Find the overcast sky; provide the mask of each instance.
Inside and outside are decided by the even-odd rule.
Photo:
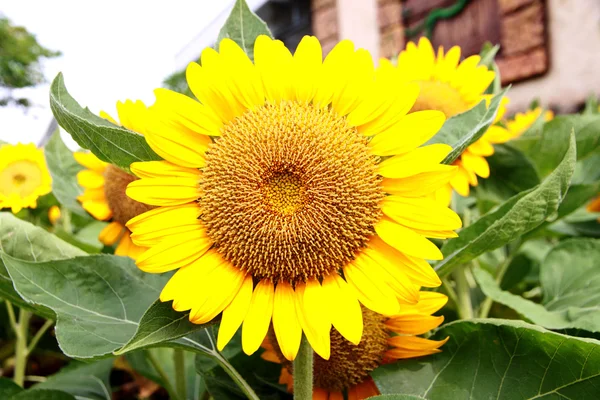
[[[164,78],[175,70],[175,55],[201,31],[203,26],[215,18],[222,10],[231,8],[235,0],[172,0],[168,1],[134,0],[106,0],[99,2],[71,0],[5,0],[0,3],[0,13],[12,20],[14,24],[22,25],[37,36],[38,41],[47,48],[61,51],[63,56],[44,62],[44,70],[48,83],[32,89],[22,90],[17,93],[28,98],[35,104],[26,112],[15,107],[0,107],[0,139],[11,143],[22,142],[38,142],[52,118],[48,103],[49,83],[59,71],[63,72],[68,90],[81,105],[88,106],[94,113],[104,110],[115,116],[115,104],[117,100],[140,99],[150,104],[153,100],[153,89],[160,86]]]

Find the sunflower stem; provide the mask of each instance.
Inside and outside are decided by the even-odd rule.
[[[179,399],[178,395],[173,387],[171,381],[158,361],[154,356],[149,350],[145,350],[145,355],[147,359],[162,379],[162,384],[164,388],[167,392],[169,396],[169,398],[177,400],[185,400],[183,399]]]
[[[28,354],[27,349],[27,338],[29,325],[29,321],[32,315],[29,311],[21,309],[19,313],[19,321],[16,326],[17,328],[15,332],[16,337],[15,364],[14,375],[13,379],[16,384],[23,387],[25,379],[25,375],[27,363],[27,358]]]
[[[219,353],[215,351],[213,355],[214,358],[219,364],[223,369],[232,379],[244,393],[248,399],[253,400],[260,400],[260,399],[249,384],[248,384],[235,368]]]
[[[176,391],[179,399],[186,399],[187,397],[186,377],[185,358],[184,351],[181,349],[174,349],[174,354],[173,354],[175,370],[175,381]]]
[[[453,275],[456,286],[457,304],[458,312],[460,319],[472,319],[474,315],[473,314],[473,308],[471,298],[471,288],[467,279],[466,273],[468,266],[467,265],[456,268],[453,272]]]
[[[27,350],[27,355],[31,354],[37,345],[39,341],[43,336],[46,331],[53,325],[54,321],[50,320],[46,320],[44,324],[38,331],[32,339],[29,344]]]
[[[311,400],[313,391],[313,350],[305,336],[303,336],[298,354],[293,364],[294,390],[294,399],[299,400]]]

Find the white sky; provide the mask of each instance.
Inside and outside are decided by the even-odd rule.
[[[14,93],[30,99],[35,104],[26,112],[16,107],[0,107],[0,140],[12,143],[21,142],[38,142],[45,132],[51,120],[51,114],[48,102],[49,84],[58,72],[63,72],[67,88],[73,97],[83,106],[87,106],[95,113],[104,110],[116,116],[116,100],[140,99],[148,104],[154,102],[153,89],[160,86],[164,78],[175,70],[175,55],[199,33],[203,27],[224,9],[230,9],[235,0],[172,0],[168,1],[118,0],[89,1],[81,0],[5,0],[0,3],[0,13],[9,18],[14,24],[24,26],[37,37],[38,42],[49,49],[62,51],[62,57],[44,62],[44,71],[48,83],[32,89],[22,90]]]

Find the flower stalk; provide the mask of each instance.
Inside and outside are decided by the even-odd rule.
[[[303,336],[298,354],[294,361],[293,367],[294,385],[294,399],[299,400],[312,400],[313,384],[313,350],[305,336]]]

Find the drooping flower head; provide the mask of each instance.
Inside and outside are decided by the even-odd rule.
[[[51,184],[52,180],[47,168],[43,151],[37,148],[33,143],[25,144],[20,144],[12,145],[5,144],[0,146],[0,208],[11,208],[12,212],[16,214],[23,208],[37,208],[37,197],[47,194],[51,191]]]
[[[371,56],[348,41],[340,42],[323,61],[320,43],[313,37],[304,37],[293,56],[282,43],[261,35],[254,44],[255,63],[251,62],[241,48],[228,38],[220,43],[219,52],[208,48],[202,53],[201,66],[193,62],[187,69],[187,80],[198,101],[168,90],[158,89],[145,139],[165,161],[134,163],[131,168],[141,179],[128,184],[127,195],[138,201],[159,207],[128,221],[134,243],[151,248],[137,259],[138,268],[155,274],[178,269],[160,294],[161,301],[173,301],[174,310],[187,311],[192,322],[204,324],[222,313],[217,345],[221,350],[242,324],[242,347],[248,355],[258,350],[272,322],[281,351],[289,361],[295,358],[303,331],[315,351],[328,360],[332,325],[349,342],[359,343],[364,327],[360,304],[383,315],[397,315],[401,304],[417,304],[420,286],[435,287],[441,282],[425,259],[441,259],[440,250],[426,238],[452,238],[462,222],[453,211],[426,197],[450,180],[457,168],[439,164],[451,149],[447,145],[419,146],[435,134],[445,120],[440,111],[423,111],[407,115],[418,95],[418,85],[404,83],[388,70],[375,71]]]
[[[380,315],[363,307],[364,333],[361,342],[357,345],[351,343],[332,330],[331,335],[331,355],[328,361],[315,354],[313,361],[314,386],[313,399],[322,400],[330,400],[343,399],[346,392],[348,400],[362,400],[380,394],[369,374],[380,365],[398,360],[419,357],[440,352],[440,348],[448,339],[440,341],[431,340],[417,336],[439,326],[443,321],[443,316],[431,316],[447,302],[447,296],[434,292],[421,292],[419,301],[416,305],[403,306],[400,314],[390,317]],[[283,357],[271,333],[262,345],[267,350],[260,355],[263,359],[282,364],[282,368],[279,383],[287,386],[289,392],[293,392],[293,375],[292,364]]]
[[[554,113],[550,110],[543,111],[541,107],[538,107],[532,110],[529,110],[523,113],[516,113],[513,118],[506,121],[505,124],[507,128],[511,134],[511,139],[518,138],[526,131],[541,117],[543,118],[544,122],[548,122],[554,118]]]
[[[135,259],[146,249],[133,243],[130,237],[130,230],[124,226],[128,220],[153,208],[152,207],[133,200],[125,194],[127,185],[138,178],[115,166],[104,162],[91,153],[76,152],[74,156],[77,162],[88,169],[80,171],[77,176],[78,183],[84,188],[84,193],[78,197],[82,207],[98,220],[111,222],[100,232],[98,239],[104,244],[108,246],[119,243],[115,250],[115,255],[128,256]],[[124,102],[117,102],[117,112],[122,125],[128,129],[141,134],[145,134],[145,126],[147,107],[140,101],[133,102],[128,100]],[[101,112],[100,116],[119,126],[116,121],[105,112]]]
[[[428,110],[440,110],[448,118],[469,110],[483,100],[489,101],[491,96],[483,94],[495,77],[495,73],[484,66],[479,65],[480,57],[476,55],[468,57],[460,63],[461,49],[455,45],[446,54],[441,46],[436,54],[428,38],[419,39],[418,45],[412,42],[408,43],[405,50],[399,54],[396,70],[400,79],[418,84],[421,90],[416,102],[411,111]],[[510,132],[498,125],[491,125],[479,140],[469,146],[454,164],[460,169],[448,185],[436,193],[436,198],[449,205],[452,189],[462,196],[469,196],[470,187],[478,184],[477,176],[484,178],[489,177],[490,169],[485,157],[491,156],[494,152],[493,144],[503,143],[511,139]],[[504,98],[496,116],[495,122],[499,121],[505,113],[505,106],[509,99]],[[384,67],[392,68],[390,63],[383,60]]]

